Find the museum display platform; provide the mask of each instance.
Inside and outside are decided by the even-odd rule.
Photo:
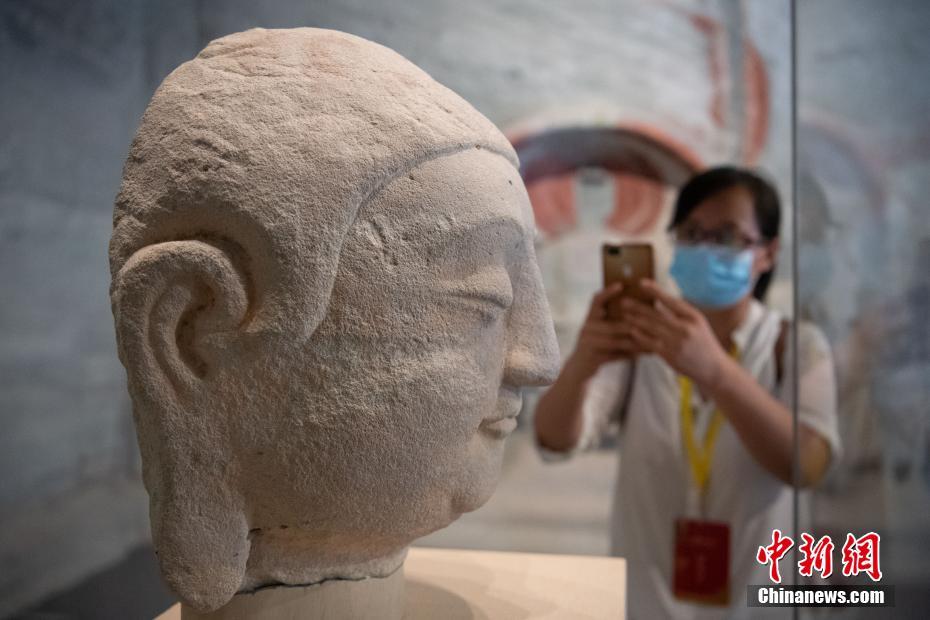
[[[484,620],[539,619],[580,619],[625,618],[626,568],[624,559],[603,557],[423,548],[411,548],[404,566],[404,583],[403,619],[422,620],[440,618],[447,620],[480,619]],[[306,617],[298,612],[299,602],[290,601],[274,609],[265,608],[260,615],[250,612],[252,618],[279,620]],[[179,603],[155,620],[182,620],[182,611]],[[344,612],[334,611],[314,617],[336,620],[345,620]],[[385,609],[370,609],[370,617],[384,617]],[[312,586],[305,588],[284,588],[298,593],[322,586]],[[229,619],[233,616],[219,615],[222,609],[208,617]]]

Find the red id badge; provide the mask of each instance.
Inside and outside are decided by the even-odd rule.
[[[728,606],[730,598],[729,578],[730,542],[730,528],[728,523],[694,519],[680,518],[675,521],[675,534],[673,580],[673,593],[677,599],[712,605]]]

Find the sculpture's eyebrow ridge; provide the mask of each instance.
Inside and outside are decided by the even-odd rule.
[[[524,224],[515,218],[501,215],[497,215],[472,222],[452,222],[450,227],[438,230],[433,235],[429,235],[421,247],[428,249],[438,249],[445,248],[466,242],[484,241],[486,244],[498,241],[495,245],[516,245],[522,242],[527,233]]]

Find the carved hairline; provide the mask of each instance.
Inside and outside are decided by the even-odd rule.
[[[242,258],[251,259],[250,250],[226,226],[209,229],[201,227],[186,234],[177,234],[142,243],[133,249],[123,252],[124,259],[115,268],[112,279],[112,286],[123,280],[124,270],[136,264],[133,258],[144,252],[155,249],[163,244],[190,241],[198,242],[215,248],[240,276],[247,305],[239,328],[246,328],[257,313],[256,283],[252,270],[247,267]],[[435,149],[419,157],[405,161],[403,165],[383,175],[357,200],[343,235],[339,240],[335,255],[337,267],[341,260],[342,253],[348,234],[356,225],[361,214],[393,181],[428,162],[476,148],[503,157],[519,171],[518,163],[513,152],[487,141],[474,141],[466,143],[458,143]],[[196,214],[194,210],[190,212],[172,213],[145,223],[137,232],[138,236],[144,238],[147,230],[161,226],[170,227],[170,221]],[[142,224],[141,219],[129,214],[119,217],[114,229],[113,240],[117,241],[132,233],[124,230],[129,220]],[[330,288],[325,295],[326,302],[321,309],[323,317],[328,312],[332,289],[335,284],[334,278],[329,284]],[[245,222],[262,230],[268,230],[259,220],[245,218]],[[305,336],[312,334],[316,328],[315,324]]]
[[[369,203],[373,202],[383,190],[395,180],[423,165],[432,161],[467,151],[472,148],[482,149],[505,158],[519,173],[519,164],[514,153],[487,142],[472,142],[463,144],[457,144],[432,150],[420,157],[408,161],[397,170],[386,174],[374,184],[371,190],[359,202],[348,230],[351,230],[356,223],[359,216]]]

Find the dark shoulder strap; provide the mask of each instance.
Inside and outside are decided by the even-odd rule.
[[[632,397],[635,375],[637,371],[637,363],[634,357],[630,362],[630,366],[625,386],[624,395],[618,417],[620,427],[622,429],[628,415],[628,411]]]
[[[781,322],[779,334],[775,343],[774,351],[775,355],[776,371],[776,380],[779,385],[784,375],[785,366],[785,362],[784,358],[787,345],[788,336],[790,332],[790,320],[782,318]]]

